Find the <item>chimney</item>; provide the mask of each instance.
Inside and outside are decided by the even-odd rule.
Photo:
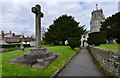
[[[22,35],[22,38],[24,38],[24,35]]]
[[[4,31],[1,32],[2,38],[3,41],[4,39]]]
[[[9,33],[11,34],[13,32],[10,31]]]
[[[13,33],[13,36],[15,36],[15,33]]]

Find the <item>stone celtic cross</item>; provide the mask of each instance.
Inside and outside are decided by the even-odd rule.
[[[35,47],[37,48],[41,48],[41,18],[43,17],[43,13],[41,11],[41,7],[38,3],[37,5],[34,6],[36,7],[32,7],[32,12],[35,13],[36,17],[35,19],[36,19],[35,21],[36,27],[35,29],[37,30],[35,31],[36,33],[35,32],[36,37],[36,43]]]
[[[36,4],[38,5],[34,5],[36,6],[31,8],[32,12],[36,15],[35,21],[36,33],[35,32],[36,38],[36,43],[35,48],[31,48],[30,51],[31,52],[26,53],[22,56],[21,56],[18,58],[14,58],[9,61],[11,64],[17,64],[31,66],[31,67],[44,69],[46,67],[50,64],[51,64],[52,60],[56,58],[58,55],[57,54],[50,51],[45,48],[42,48],[41,45],[41,19],[43,16],[43,12],[42,14],[40,5]]]

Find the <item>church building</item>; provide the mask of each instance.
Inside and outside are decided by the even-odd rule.
[[[101,27],[101,21],[102,23],[105,19],[105,17],[103,11],[103,10],[98,8],[97,3],[96,5],[96,10],[93,10],[93,12],[91,12],[91,16],[90,25],[90,31],[89,31],[81,36],[81,46],[84,47],[88,45],[87,42],[88,36],[89,38],[88,34],[94,32],[99,32]]]

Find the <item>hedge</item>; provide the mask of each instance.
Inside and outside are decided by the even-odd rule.
[[[90,33],[89,36],[88,41],[87,41],[89,45],[93,45],[98,46],[101,44],[105,43],[106,36],[106,32],[92,32],[94,33]]]
[[[20,47],[21,44],[4,44],[0,45],[1,46],[3,47],[1,48],[11,48],[16,47]],[[22,46],[27,47],[31,47],[30,44],[25,44]]]
[[[72,38],[68,38],[68,44],[73,50],[75,47],[79,47],[80,45],[80,39],[77,37],[70,37]]]

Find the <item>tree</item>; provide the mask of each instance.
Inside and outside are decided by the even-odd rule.
[[[48,43],[58,44],[62,43],[64,46],[64,42],[68,39],[66,38],[73,37],[80,37],[82,33],[83,35],[84,31],[85,33],[84,26],[79,26],[79,22],[75,21],[73,17],[71,16],[63,15],[59,17],[60,18],[55,19],[52,25],[50,25],[47,32],[45,32],[45,35],[44,40]]]
[[[47,28],[43,27],[41,29],[41,34],[42,40],[44,37],[44,35]]]
[[[109,40],[115,38],[117,39],[118,43],[120,43],[119,40],[120,42],[120,21],[119,23],[120,19],[120,12],[116,13],[117,14],[110,16],[112,17],[108,17],[104,22],[103,21],[101,27],[101,31],[106,31],[106,38]]]

